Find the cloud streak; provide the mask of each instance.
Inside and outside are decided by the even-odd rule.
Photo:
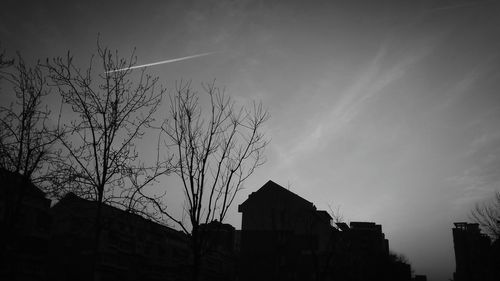
[[[209,55],[216,53],[217,52],[205,52],[207,53],[203,53],[189,56],[172,59],[157,62],[146,64],[135,66],[120,69],[108,71],[104,73],[111,73],[129,70],[146,67],[176,62],[192,59]]]
[[[334,136],[349,124],[353,119],[357,117],[369,101],[375,97],[381,94],[383,89],[395,81],[399,79],[405,74],[407,69],[431,53],[434,44],[428,44],[431,46],[425,46],[414,53],[399,61],[393,66],[387,69],[382,68],[382,62],[386,59],[388,54],[386,48],[382,47],[379,52],[354,83],[340,94],[341,98],[331,109],[317,125],[313,132],[295,146],[291,151],[294,152],[316,148],[318,147],[317,141]]]

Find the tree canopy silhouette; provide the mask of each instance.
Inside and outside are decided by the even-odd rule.
[[[58,140],[62,147],[62,156],[55,166],[56,175],[51,178],[60,193],[71,191],[79,196],[96,202],[94,256],[94,267],[97,259],[101,229],[101,214],[103,204],[119,205],[128,211],[137,212],[147,207],[137,205],[142,202],[138,191],[164,173],[168,171],[168,161],[164,161],[158,156],[154,163],[145,163],[136,147],[147,131],[153,129],[154,115],[160,107],[164,89],[158,86],[158,78],[147,74],[143,69],[138,76],[133,76],[131,68],[136,60],[133,52],[129,59],[120,58],[118,52],[102,46],[97,42],[97,69],[95,69],[94,56],[92,56],[88,67],[83,70],[76,65],[70,54],[47,61],[46,66],[49,72],[50,80],[60,93],[64,105],[71,109],[66,122],[61,125],[61,129],[64,133]]]
[[[39,64],[29,67],[19,53],[16,60],[5,60],[3,53],[0,59],[0,76],[7,81],[9,87],[1,92],[11,92],[13,101],[9,106],[0,106],[0,168],[16,173],[35,183],[41,184],[45,177],[49,166],[57,156],[55,152],[54,145],[57,138],[57,129],[54,124],[50,125],[49,120],[50,110],[43,103],[50,91],[47,82],[46,75]]]
[[[197,281],[200,269],[201,257],[206,249],[206,237],[200,225],[216,220],[222,223],[237,194],[241,189],[244,182],[256,169],[264,163],[264,149],[268,142],[265,138],[261,128],[268,118],[269,114],[260,103],[254,103],[250,106],[238,106],[233,99],[213,83],[203,85],[203,92],[208,99],[206,106],[201,102],[202,95],[192,89],[191,83],[180,82],[176,87],[176,91],[170,98],[170,110],[162,128],[166,136],[166,147],[172,154],[173,174],[180,179],[182,189],[184,193],[185,206],[183,216],[176,216],[170,212],[162,202],[156,198],[150,197],[157,209],[180,227],[184,232],[190,236],[193,255],[193,279]],[[187,216],[188,221],[184,220]]]
[[[473,220],[479,224],[483,229],[493,240],[497,240],[500,236],[500,191],[496,191],[493,199],[489,202],[477,203],[471,213]]]

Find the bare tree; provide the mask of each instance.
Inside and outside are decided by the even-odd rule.
[[[0,54],[0,71],[3,68],[7,67],[13,64],[13,60],[11,59],[7,59],[5,55],[5,50],[1,49]]]
[[[21,55],[17,54],[17,60],[14,65],[14,60],[5,60],[3,51],[0,57],[0,79],[5,79],[10,87],[1,91],[6,92],[5,97],[11,95],[12,101],[9,106],[0,106],[0,181],[5,182],[9,181],[4,177],[20,176],[24,182],[9,192],[8,188],[3,189],[2,199],[5,200],[5,206],[10,206],[6,212],[7,230],[12,230],[18,218],[22,202],[25,198],[26,187],[33,183],[41,187],[46,180],[49,167],[57,157],[54,147],[56,139],[55,135],[56,127],[48,125],[50,111],[43,104],[44,100],[49,94],[46,77],[39,64],[32,67],[27,66]]]
[[[500,236],[500,191],[497,191],[494,198],[489,202],[477,203],[474,208],[471,212],[471,216],[473,220],[477,222],[483,229],[493,240],[497,240]]]
[[[130,68],[137,61],[133,52],[129,59],[122,59],[116,51],[101,47],[98,41],[97,48],[97,59],[101,68],[94,70],[94,55],[87,69],[83,70],[76,66],[70,53],[64,58],[59,57],[47,62],[46,66],[49,70],[51,82],[58,88],[64,104],[71,108],[71,118],[61,127],[66,136],[59,138],[65,157],[56,165],[58,176],[53,177],[55,185],[64,190],[73,192],[82,197],[96,202],[95,226],[95,241],[93,246],[94,260],[92,267],[95,279],[97,277],[96,262],[99,253],[102,207],[105,203],[132,207],[142,187],[153,181],[168,170],[168,163],[158,156],[155,163],[143,163],[135,144],[153,127],[154,116],[160,104],[165,89],[157,87],[158,78],[145,74],[144,69],[134,81]]]
[[[54,146],[56,139],[55,135],[56,128],[50,124],[49,119],[50,112],[44,103],[50,91],[46,82],[46,76],[39,64],[28,66],[18,52],[16,60],[7,59],[3,50],[0,54],[0,79],[6,82],[4,87],[0,88],[1,93],[4,98],[11,101],[9,105],[0,105],[0,184],[2,185],[0,197],[2,201],[3,209],[1,216],[1,226],[2,230],[0,246],[2,265],[1,271],[12,277],[16,275],[15,259],[16,253],[20,251],[18,247],[19,231],[23,224],[23,210],[29,200],[31,186],[35,184],[43,189],[47,187],[46,183],[48,168],[57,156]]]
[[[173,152],[174,173],[181,180],[185,198],[185,208],[182,216],[176,216],[168,210],[157,200],[151,200],[161,212],[180,227],[190,238],[193,255],[193,280],[197,280],[199,276],[202,256],[205,250],[206,238],[200,226],[215,220],[223,221],[236,195],[241,189],[244,182],[265,160],[263,155],[264,149],[268,142],[261,131],[263,123],[270,117],[268,113],[261,104],[253,103],[252,107],[237,106],[233,100],[225,94],[224,90],[215,86],[215,82],[210,84],[203,84],[203,90],[208,98],[207,110],[203,112],[199,94],[192,90],[191,83],[180,83],[176,88],[175,93],[171,96],[169,117],[165,122],[162,127],[167,139],[166,144]],[[183,219],[187,216],[189,221]]]
[[[47,166],[55,157],[53,146],[56,139],[54,132],[56,128],[50,128],[48,123],[50,111],[41,103],[50,94],[46,81],[46,76],[39,65],[32,67],[27,66],[20,54],[18,54],[17,61],[11,71],[2,70],[0,74],[11,86],[15,101],[8,106],[0,106],[0,168],[16,173],[35,183],[40,183],[44,177],[42,170],[47,170]]]
[[[330,211],[329,213],[333,220],[334,225],[335,224],[344,222],[344,216],[340,208],[340,204],[339,206],[338,204],[334,210],[330,204],[328,204],[329,211]]]

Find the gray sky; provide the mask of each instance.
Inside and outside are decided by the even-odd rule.
[[[272,141],[267,150],[268,162],[250,178],[228,218],[228,222],[240,227],[240,217],[235,207],[270,178],[312,202],[320,209],[339,206],[346,220],[374,221],[382,224],[392,250],[407,255],[417,273],[427,274],[430,280],[448,280],[455,269],[451,229],[453,221],[468,221],[468,212],[474,203],[492,195],[500,186],[500,3],[496,1],[346,1],[237,1],[163,1],[127,4],[123,1],[100,1],[93,4],[88,1],[3,1],[0,10],[0,42],[10,55],[19,50],[29,60],[73,53],[78,61],[87,62],[100,32],[103,43],[127,56],[136,46],[139,65],[210,52],[214,54],[173,63],[151,66],[149,72],[159,76],[165,86],[171,90],[177,79],[192,79],[194,85],[215,79],[238,101],[262,100],[272,116],[265,129]]]

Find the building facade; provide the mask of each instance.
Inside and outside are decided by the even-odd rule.
[[[486,280],[498,280],[499,276],[498,263],[498,252],[494,250],[495,246],[491,244],[490,238],[486,235],[482,233],[478,223],[456,222],[452,230],[455,256],[456,268],[454,275],[454,281],[461,281]]]
[[[0,169],[0,191],[1,195],[0,206],[0,249],[1,254],[0,269],[0,280],[44,280],[46,277],[46,258],[48,250],[47,244],[49,239],[50,227],[50,218],[49,214],[50,202],[42,191],[21,175]]]
[[[396,259],[389,252],[389,244],[382,230],[381,225],[371,222],[364,222],[338,223],[334,228],[331,216],[325,211],[316,209],[314,204],[271,181],[269,181],[257,191],[249,195],[248,199],[239,206],[238,211],[242,213],[241,245],[240,264],[241,280],[382,280],[411,280],[411,267],[406,262]]]
[[[137,215],[107,205],[103,206],[98,250],[95,252],[95,223],[96,203],[78,197],[71,193],[60,200],[51,210],[53,221],[50,245],[51,253],[50,262],[50,280],[91,280],[94,273],[101,280],[188,280],[190,252],[187,237],[181,232],[159,224]]]
[[[272,181],[269,181],[257,191],[251,194],[238,208],[242,215],[240,270],[241,280],[313,280],[320,272],[321,264],[325,262],[323,257],[331,243],[332,236],[336,230],[332,225],[330,215],[326,212],[317,210],[313,204]]]

